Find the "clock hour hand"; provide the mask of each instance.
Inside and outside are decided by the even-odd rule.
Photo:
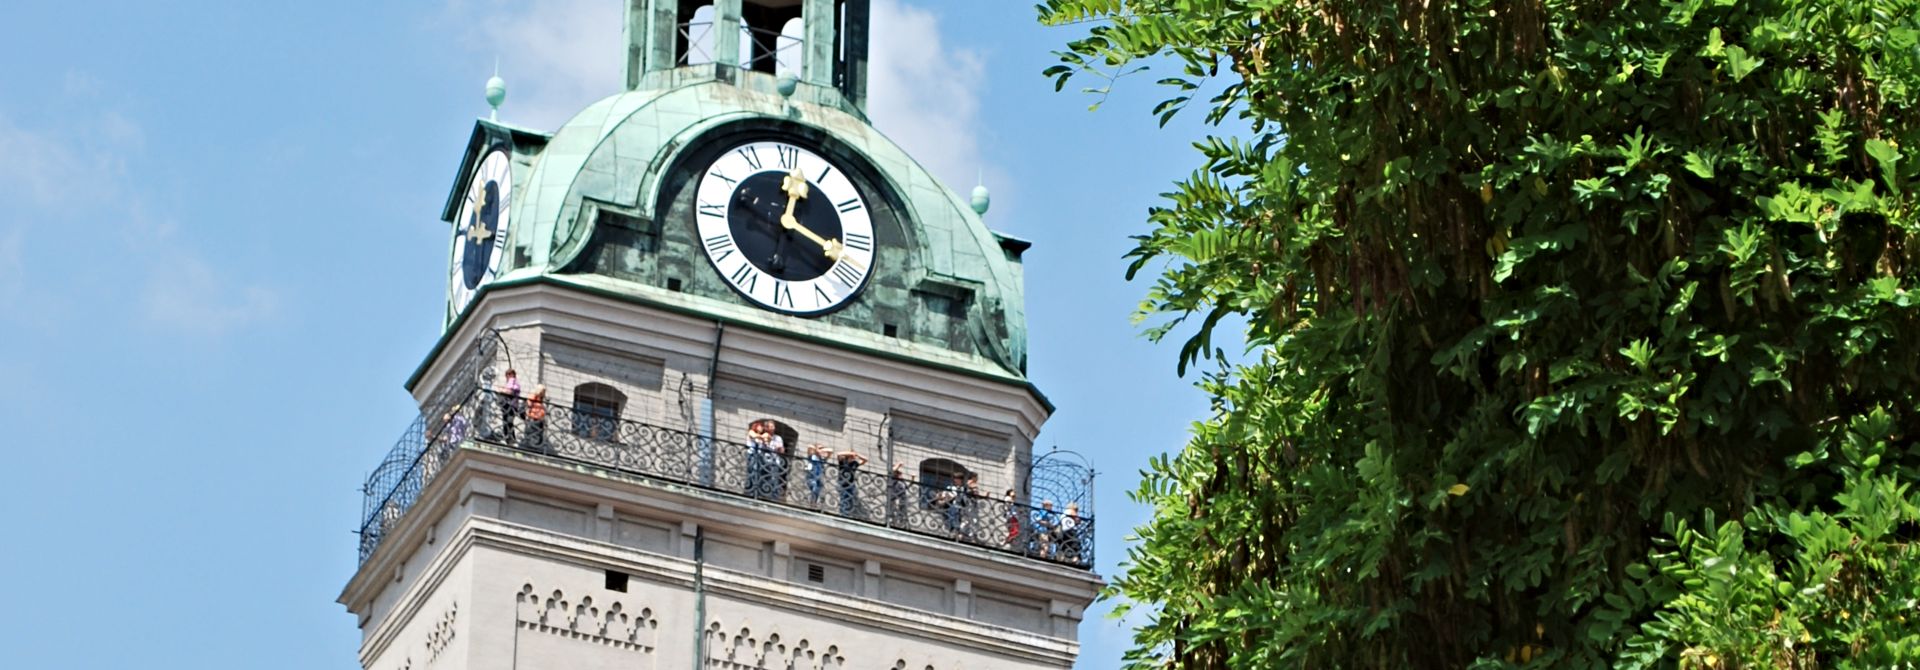
[[[798,172],[787,174],[782,183],[782,190],[789,196],[785,212],[782,215],[780,221],[783,228],[796,231],[822,248],[826,256],[837,261],[844,260],[858,268],[865,270],[859,262],[845,256],[845,246],[838,240],[824,239],[815,232],[799,223],[793,213],[795,202],[806,197],[808,190],[808,185],[804,177]]]
[[[466,235],[473,244],[480,244],[493,235],[492,231],[487,229],[483,224],[481,214],[488,202],[486,191],[482,188],[479,202],[474,208]]]

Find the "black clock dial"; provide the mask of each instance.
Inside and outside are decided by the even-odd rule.
[[[789,314],[818,315],[843,307],[860,293],[875,269],[874,221],[859,187],[841,167],[807,148],[777,140],[762,140],[739,144],[721,152],[708,166],[697,187],[693,221],[700,247],[724,282],[755,305]]]
[[[784,281],[804,281],[819,277],[830,271],[836,261],[811,244],[801,232],[783,227],[780,220],[786,210],[788,197],[781,189],[786,173],[768,171],[754,174],[744,179],[734,191],[728,215],[729,230],[740,252],[757,268],[768,275]],[[808,196],[793,204],[793,214],[797,223],[823,239],[837,240],[842,238],[842,228],[839,216],[819,186],[808,184]]]
[[[510,156],[505,148],[497,147],[487,151],[478,161],[468,179],[465,193],[454,222],[449,281],[448,319],[462,312],[477,290],[493,280],[501,270],[511,230],[512,185]]]
[[[473,211],[465,226],[466,233],[463,237],[465,248],[462,257],[462,277],[465,287],[469,289],[477,288],[490,270],[494,247],[499,236],[499,220],[500,191],[498,182],[488,180],[480,191],[484,202]]]

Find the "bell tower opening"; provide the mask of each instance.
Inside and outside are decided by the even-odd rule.
[[[742,36],[747,39],[746,57],[742,64],[743,69],[770,74],[791,74],[799,76],[803,60],[805,39],[802,0],[742,0]]]
[[[835,90],[855,108],[864,108],[871,0],[627,0],[625,86],[630,90],[641,88],[647,73],[684,67],[717,65],[777,76],[786,75],[813,86]]]

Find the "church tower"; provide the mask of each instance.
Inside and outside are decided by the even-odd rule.
[[[441,217],[451,225],[445,332],[406,382],[422,414],[365,482],[358,570],[338,597],[362,628],[361,665],[369,670],[611,668],[938,670],[1071,667],[1078,653],[1077,624],[1102,583],[1092,568],[1091,470],[1071,451],[1036,452],[1034,441],[1053,406],[1027,378],[1021,241],[985,227],[986,192],[964,202],[866,121],[869,0],[625,0],[624,90],[591,105],[552,133],[490,119],[476,122]],[[496,77],[486,91],[497,111],[507,87]]]

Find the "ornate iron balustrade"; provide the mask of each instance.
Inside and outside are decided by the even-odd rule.
[[[936,487],[828,459],[799,456],[636,421],[601,416],[547,403],[539,421],[527,399],[477,389],[435,421],[417,420],[367,482],[360,535],[360,561],[366,559],[461,443],[474,440],[559,459],[685,484],[1071,566],[1092,567],[1094,518],[1070,508],[1033,507],[1015,500],[997,499],[956,487]],[[866,464],[876,470],[885,468],[877,462]]]

